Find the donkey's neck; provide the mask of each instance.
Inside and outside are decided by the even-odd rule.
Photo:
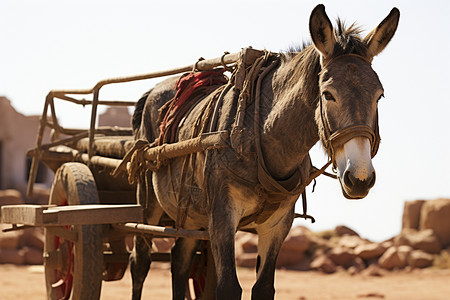
[[[284,179],[291,175],[303,161],[311,148],[319,139],[317,126],[315,122],[315,107],[310,103],[314,103],[313,99],[308,99],[311,95],[311,90],[316,90],[316,87],[306,86],[313,84],[318,85],[318,81],[314,82],[305,76],[295,72],[295,68],[298,68],[298,61],[292,60],[281,64],[281,65],[271,78],[267,78],[265,86],[267,87],[271,85],[270,92],[266,90],[262,92],[262,104],[271,109],[263,117],[261,136],[261,143],[266,165],[272,175],[279,179]]]

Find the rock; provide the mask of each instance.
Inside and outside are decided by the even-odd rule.
[[[257,235],[251,233],[238,231],[236,235],[236,248],[237,252],[241,251],[245,253],[257,253],[258,238]]]
[[[368,243],[357,246],[354,250],[354,254],[359,257],[365,260],[370,260],[376,258],[380,256],[384,253],[386,249],[382,244],[378,243]]]
[[[24,252],[16,249],[0,249],[0,264],[7,264],[22,265],[25,263]]]
[[[335,235],[342,236],[347,235],[354,236],[358,236],[360,235],[353,230],[345,226],[341,225],[335,227],[334,232],[337,234]]]
[[[22,233],[19,231],[11,231],[9,232],[1,232],[0,235],[0,249],[17,249],[19,246],[20,237]],[[12,226],[8,225],[0,225],[0,231],[4,228],[9,228]]]
[[[235,246],[235,251],[236,265],[241,267],[245,267],[252,268],[256,267],[257,255],[257,235],[251,233],[239,231],[236,233]]]
[[[10,189],[6,189],[8,190],[0,190],[0,206],[7,205],[15,205],[22,204],[25,202],[24,201],[20,192],[16,190]]]
[[[236,257],[236,265],[241,267],[254,268],[256,267],[257,257],[257,253],[241,253],[237,256]]]
[[[24,254],[24,262],[25,264],[34,265],[42,265],[43,263],[43,253],[41,249],[39,249],[31,247],[24,247],[22,250]]]
[[[335,247],[330,250],[327,254],[328,256],[335,265],[340,266],[347,268],[351,265],[355,258],[356,257],[351,249],[346,248],[342,247]]]
[[[382,269],[376,264],[370,264],[366,269],[361,272],[362,275],[373,276],[384,276],[384,272],[387,272]]]
[[[19,246],[22,247],[26,246],[36,248],[40,250],[42,250],[44,246],[44,240],[45,240],[43,228],[35,227],[37,228],[31,228],[23,230],[19,240]]]
[[[310,240],[308,236],[309,233],[310,235],[310,231],[304,227],[300,226],[298,227],[292,228],[286,238],[281,248],[281,251],[285,250],[294,251],[301,253],[309,249],[310,244]]]
[[[358,272],[359,274],[361,270],[359,270],[354,266],[350,266],[347,270],[348,274],[353,276],[354,275],[358,274]]]
[[[395,237],[394,241],[395,245],[399,246],[402,245],[406,245],[410,246],[415,249],[422,250],[429,253],[439,253],[442,248],[437,237],[431,229],[421,230],[423,231],[418,231],[414,229],[407,228],[402,230],[402,231],[399,235]]]
[[[353,249],[362,244],[364,244],[368,242],[364,240],[363,239],[356,235],[345,235],[341,237],[338,242],[338,245],[346,248]]]
[[[403,268],[407,265],[407,261],[409,254],[413,249],[409,246],[392,246],[385,251],[378,261],[380,267],[389,270],[396,268]]]
[[[366,264],[364,262],[361,258],[356,256],[352,262],[351,263],[348,269],[352,268],[350,269],[354,270],[351,272],[355,271],[357,273],[353,273],[355,274],[360,272],[366,268]]]
[[[24,201],[20,192],[16,190],[12,189],[9,189],[5,190],[0,190],[0,207],[6,205],[15,205],[24,204]],[[1,216],[1,208],[0,210],[0,218]]]
[[[277,259],[276,268],[288,268],[295,265],[299,264],[305,257],[305,256],[304,252],[300,252],[292,250],[288,250],[284,249],[286,250],[281,250],[279,254]]]
[[[155,250],[158,252],[170,252],[172,247],[174,243],[174,239],[170,238],[153,238],[152,241],[152,247],[156,248]]]
[[[49,198],[50,190],[46,188],[43,188],[35,186],[33,189],[33,196],[32,194],[31,198],[27,198],[27,203],[34,204],[44,205],[48,204]]]
[[[332,273],[336,272],[337,268],[336,266],[330,258],[323,254],[318,256],[311,262],[310,267],[312,269],[321,271],[325,273]]]
[[[432,229],[436,235],[440,243],[443,248],[450,246],[450,199],[438,199],[426,201],[423,205],[421,210],[420,223],[420,230],[428,229]]]
[[[307,251],[311,243],[308,236],[311,234],[309,230],[304,227],[299,226],[299,227],[292,228],[285,240],[280,250],[278,257],[277,264],[276,263],[277,268],[286,267],[299,264],[303,259],[305,257],[304,252]]]
[[[425,268],[431,266],[433,262],[434,257],[430,254],[420,250],[413,250],[409,255],[408,259],[408,263],[410,267],[417,268]]]
[[[387,240],[381,243],[381,246],[385,248],[386,249],[390,248],[390,247],[394,246],[393,238],[389,240]]]
[[[425,203],[425,200],[417,200],[413,201],[407,201],[404,203],[404,207],[402,219],[402,229],[419,229],[420,221],[420,217],[422,205]]]

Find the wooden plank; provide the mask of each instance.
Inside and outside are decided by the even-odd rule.
[[[44,211],[44,216],[43,217],[45,225],[75,225],[98,224],[107,224],[131,222],[143,222],[143,211],[141,205],[75,205],[73,206],[60,206],[52,207]]]
[[[43,222],[43,211],[50,207],[47,205],[6,205],[1,207],[1,222],[7,224],[19,224],[35,226],[42,226]]]
[[[143,222],[143,211],[141,205],[84,205],[62,206],[21,205],[8,205],[2,207],[2,223],[13,224],[19,224],[35,226],[50,226],[73,225],[102,224],[107,224],[133,222]]]

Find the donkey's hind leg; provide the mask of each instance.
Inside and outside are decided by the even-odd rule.
[[[171,251],[171,262],[172,280],[172,284],[173,300],[181,300],[185,299],[186,289],[186,285],[191,267],[193,258],[199,244],[198,240],[186,238],[180,238],[176,240],[176,241],[174,246]]]
[[[258,236],[258,246],[257,269],[257,280],[252,289],[252,300],[269,299],[274,299],[275,290],[274,287],[274,283],[275,269],[278,255],[281,247],[291,227],[293,219],[293,215],[289,214],[281,220],[276,226],[269,229],[263,227],[257,230]]]
[[[146,237],[138,235],[134,237],[134,248],[132,253],[130,257],[130,267],[132,279],[132,300],[140,300],[142,292],[144,282],[150,268],[151,261],[150,250],[151,240]]]
[[[132,277],[132,299],[137,300],[141,299],[142,290],[144,282],[150,268],[151,262],[151,258],[152,236],[150,235],[144,236],[136,235],[134,239],[134,248],[130,256],[130,269]],[[158,224],[163,214],[163,210],[162,209],[157,201],[149,180],[147,180],[147,184],[143,181],[138,183],[137,188],[137,202],[146,208],[144,212],[147,223],[154,225]]]

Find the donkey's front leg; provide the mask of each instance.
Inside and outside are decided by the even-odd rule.
[[[293,219],[293,214],[289,214],[282,219],[275,227],[269,228],[263,225],[257,229],[258,237],[257,277],[257,280],[252,289],[252,300],[270,299],[274,299],[275,290],[274,285],[275,267],[280,249],[291,227]]]
[[[237,299],[241,299],[242,289],[239,284],[236,272],[235,257],[235,245],[234,247],[236,227],[235,219],[231,208],[226,205],[227,201],[223,201],[223,197],[218,196],[215,200],[215,206],[213,209],[210,219],[210,223],[209,230],[211,242],[211,248],[216,268],[217,279],[216,298],[218,300],[224,299],[228,300]],[[226,193],[217,193],[223,195]]]

